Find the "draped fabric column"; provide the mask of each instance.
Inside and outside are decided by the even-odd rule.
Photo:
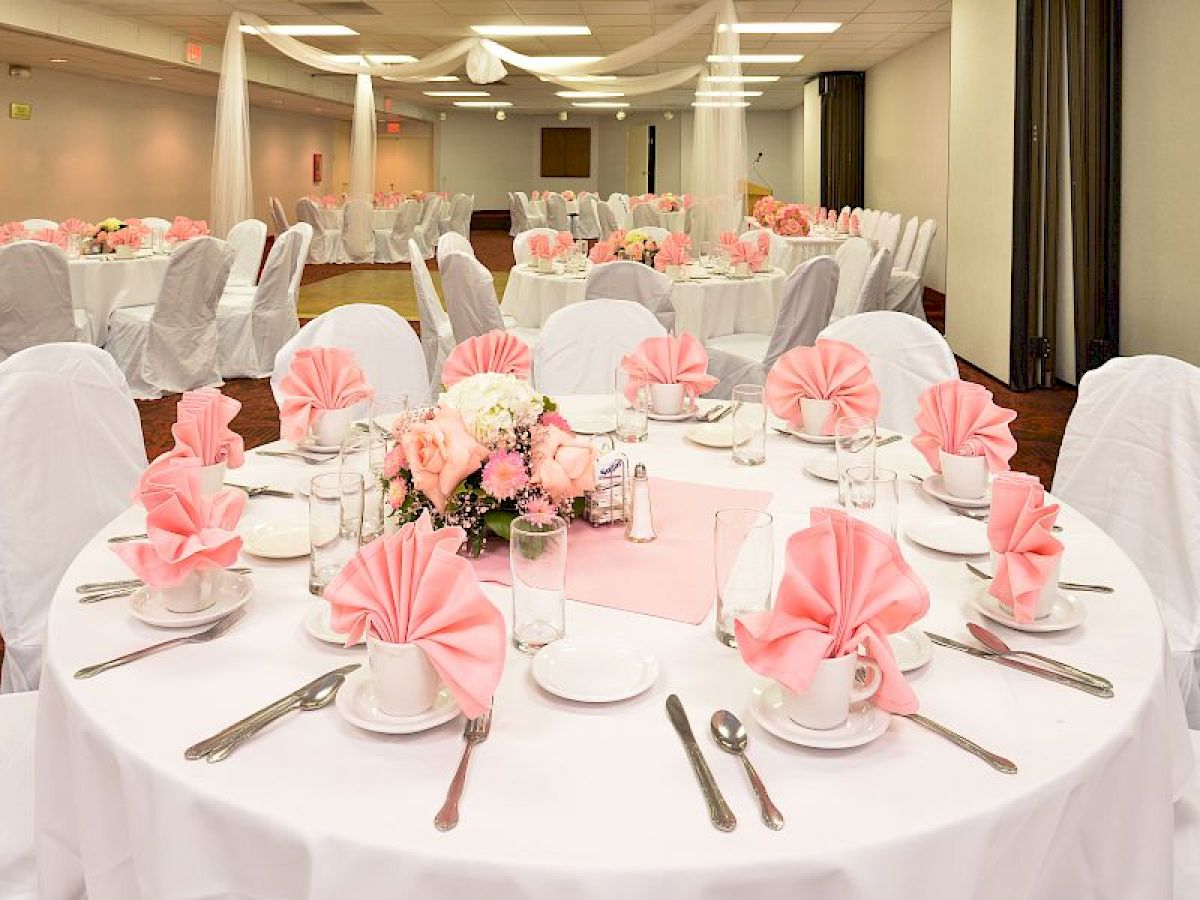
[[[821,73],[817,78],[821,100],[821,203],[831,209],[840,209],[845,206],[862,207],[864,201],[865,74],[860,72]]]
[[[371,76],[363,71],[356,74],[355,102],[352,125],[350,159],[349,196],[353,198],[370,199],[374,194],[377,142],[374,95]]]
[[[210,227],[214,235],[224,237],[234,224],[252,216],[253,200],[250,167],[250,144],[245,55],[239,17],[236,13],[230,17],[224,42],[221,75],[218,93],[210,197]]]

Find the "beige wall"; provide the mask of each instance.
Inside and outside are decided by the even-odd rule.
[[[1157,352],[1200,364],[1200,255],[1196,250],[1195,214],[1200,195],[1200,171],[1196,163],[1200,137],[1200,69],[1195,58],[1200,42],[1200,7],[1195,0],[1124,0],[1122,135],[1121,315],[1120,348],[1123,355]]]
[[[821,134],[820,96],[818,82],[814,79],[806,84],[804,90],[803,117],[803,202],[814,209],[820,206]]]
[[[945,293],[950,89],[950,58],[951,36],[948,28],[869,69],[866,76],[865,131],[865,206],[902,214],[906,222],[912,216],[935,219],[939,229],[930,253],[925,274],[926,285]]]
[[[949,161],[946,292],[947,296],[946,335],[955,353],[1003,381],[1008,380],[1011,277],[1013,146],[1016,0],[955,0],[951,27]]]
[[[791,167],[792,194],[791,199],[802,203],[805,194],[805,109],[802,104],[791,110],[789,124],[791,144]]]

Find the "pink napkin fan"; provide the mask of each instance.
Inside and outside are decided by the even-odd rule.
[[[734,624],[740,655],[752,670],[798,693],[803,692],[822,660],[840,657],[864,649],[879,665],[883,679],[872,701],[886,711],[902,714],[917,712],[918,702],[895,660],[888,638],[921,618],[928,611],[929,591],[904,560],[897,542],[879,529],[836,510],[813,509],[811,527],[793,534],[787,542],[785,571],[772,610],[739,617]]]
[[[523,380],[529,380],[532,367],[532,354],[530,349],[523,341],[504,331],[496,330],[484,335],[470,338],[457,345],[445,361],[442,372],[442,383],[447,388],[466,378],[480,373],[491,372],[513,375]]]
[[[177,420],[171,429],[175,444],[173,448],[152,461],[142,476],[135,491],[135,501],[145,505],[144,496],[149,485],[165,472],[178,467],[185,461],[194,461],[199,466],[209,466],[224,462],[228,468],[238,468],[244,464],[244,440],[228,427],[241,409],[241,403],[235,399],[224,395],[217,388],[202,388],[182,394],[177,407]]]
[[[555,246],[551,244],[548,235],[536,234],[530,237],[528,244],[528,249],[531,257],[540,260],[552,259],[555,255]]]
[[[655,268],[660,271],[665,271],[668,266],[676,266],[681,267],[687,265],[690,261],[687,245],[681,241],[673,240],[674,234],[666,238],[655,256],[654,261]]]
[[[1014,472],[998,475],[992,485],[992,501],[988,525],[988,540],[996,560],[996,571],[987,591],[1005,607],[1011,609],[1018,622],[1033,622],[1041,591],[1056,574],[1065,547],[1051,533],[1059,511],[1058,505],[1046,505],[1043,486],[1035,476]]]
[[[766,253],[761,250],[758,245],[739,241],[728,246],[730,263],[735,266],[742,263],[747,264],[751,271],[759,271],[765,263],[767,257]]]
[[[817,341],[815,347],[796,347],[780,356],[768,375],[764,389],[764,397],[772,413],[794,425],[801,425],[800,399],[831,400],[835,409],[824,425],[825,434],[832,434],[838,418],[849,416],[877,417],[880,404],[880,393],[872,377],[867,356],[849,343],[827,339]]]
[[[942,471],[938,450],[957,456],[984,456],[991,473],[1007,471],[1017,446],[1009,425],[1016,417],[1016,412],[996,405],[991,392],[979,384],[954,379],[933,386],[924,391],[917,402],[919,408],[915,423],[919,432],[912,440],[913,446],[920,451],[934,472]]]
[[[283,398],[280,409],[281,433],[284,439],[296,442],[302,441],[319,415],[326,410],[346,408],[370,399],[373,392],[351,351],[343,348],[317,346],[296,350],[289,371],[280,382],[279,390]]]
[[[600,264],[615,261],[617,258],[615,254],[615,246],[612,241],[602,241],[597,242],[592,248],[589,254],[589,260],[594,264]]]
[[[685,391],[692,401],[717,385],[719,379],[707,374],[708,356],[703,344],[691,334],[686,332],[678,337],[672,334],[662,337],[653,337],[643,340],[633,352],[622,359],[622,367],[627,371],[636,371],[638,366],[645,371],[649,384],[682,384]],[[625,389],[631,400],[641,385],[631,380]]]

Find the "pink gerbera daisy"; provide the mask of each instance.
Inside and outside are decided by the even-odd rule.
[[[496,450],[490,457],[483,468],[482,485],[497,500],[505,500],[513,497],[528,484],[529,478],[521,453],[513,451]]]
[[[565,418],[556,412],[544,412],[540,418],[540,423],[544,425],[556,427],[570,434],[575,434]]]
[[[397,478],[389,484],[387,499],[389,506],[393,509],[399,509],[403,504],[407,495],[407,485],[404,479]]]
[[[403,448],[400,444],[396,444],[386,455],[383,462],[382,471],[385,478],[390,479],[395,479],[406,462]]]
[[[536,496],[526,502],[523,513],[534,525],[543,526],[550,524],[556,514],[556,510],[552,502],[544,496]]]

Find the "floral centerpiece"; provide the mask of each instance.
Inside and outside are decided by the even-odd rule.
[[[118,252],[131,252],[141,248],[143,244],[150,236],[150,228],[137,219],[131,218],[122,223],[121,227],[109,230],[104,228],[104,223],[101,223],[100,229],[97,233],[97,239],[102,239],[109,249]],[[111,219],[107,222],[117,221]]]
[[[646,232],[635,228],[623,233],[619,240],[615,242],[615,255],[619,258],[640,262],[653,266],[654,258],[658,251],[658,245]]]
[[[176,216],[164,236],[164,240],[170,244],[178,243],[196,237],[209,235],[210,231],[207,222],[203,220],[193,220],[184,216]]]
[[[770,195],[759,198],[754,205],[752,213],[754,219],[767,228],[774,228],[779,211],[783,209],[785,204]]]
[[[672,213],[677,212],[683,209],[683,205],[681,200],[671,193],[667,193],[660,196],[657,201],[657,207],[660,212],[667,213]]]
[[[808,236],[811,226],[808,208],[801,204],[787,204],[779,207],[775,212],[772,227],[776,233],[786,236]]]
[[[564,200],[568,202],[574,201],[576,199],[576,195],[574,191],[568,189],[561,192],[561,195]]]
[[[21,240],[29,239],[29,234],[22,221],[11,221],[0,226],[0,246],[6,245]]]
[[[596,452],[589,442],[576,437],[550,398],[535,391],[529,382],[518,376],[484,371],[459,380],[442,394],[436,407],[408,414],[393,425],[394,446],[385,459],[382,472],[390,526],[413,522],[428,511],[435,527],[460,526],[468,533],[463,552],[478,557],[490,532],[507,540],[511,523],[518,514],[548,520],[555,515],[571,518],[582,512],[584,494],[593,488]]]

